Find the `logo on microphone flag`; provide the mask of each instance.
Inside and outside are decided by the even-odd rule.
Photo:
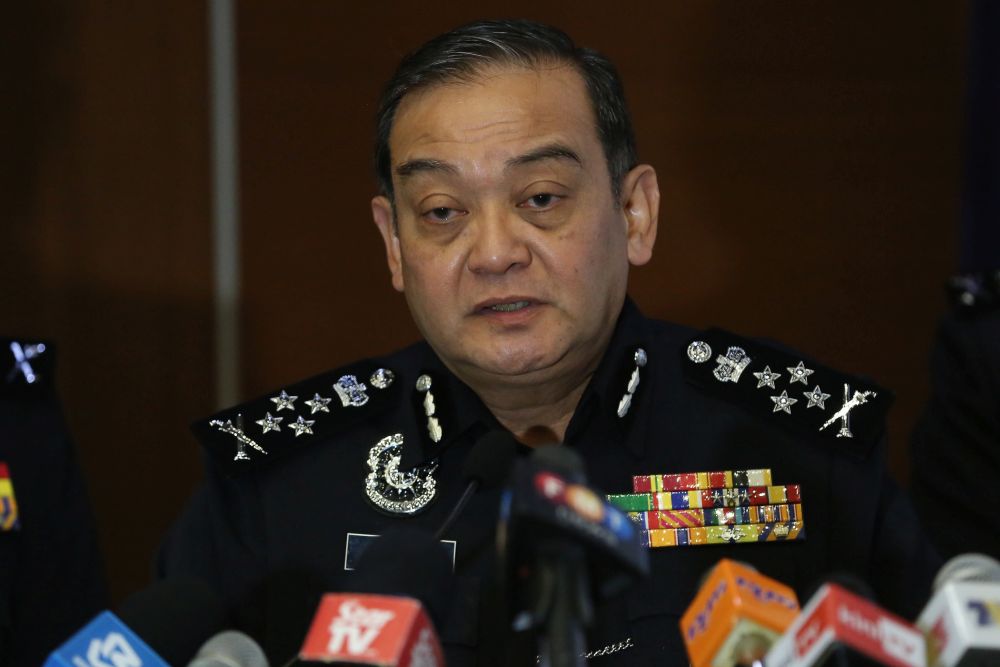
[[[118,618],[112,612],[104,611],[52,653],[44,663],[44,667],[167,667],[166,663],[147,645]]]
[[[299,655],[300,660],[329,662],[339,660],[368,665],[423,667],[439,667],[443,665],[443,655],[430,622],[419,602],[410,598],[391,596],[347,594],[327,594],[322,599]]]
[[[926,664],[926,649],[924,637],[910,624],[870,602],[834,584],[825,584],[816,593],[786,633],[771,649],[765,658],[765,663],[773,667],[784,667],[795,664],[811,664],[837,645],[841,645],[889,667],[922,667]]]

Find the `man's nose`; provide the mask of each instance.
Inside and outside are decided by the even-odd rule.
[[[503,274],[515,268],[526,266],[531,263],[531,253],[524,234],[528,231],[523,227],[527,224],[514,213],[502,210],[482,211],[478,220],[475,221],[468,262],[468,267],[473,273],[488,274]]]

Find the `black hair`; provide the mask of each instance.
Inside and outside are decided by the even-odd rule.
[[[584,80],[592,106],[610,177],[612,190],[616,200],[620,198],[623,178],[637,162],[634,135],[621,81],[613,65],[606,57],[591,49],[577,47],[567,34],[551,26],[527,20],[486,20],[468,24],[434,38],[404,58],[382,92],[376,118],[375,166],[380,192],[393,201],[393,191],[389,138],[398,106],[407,94],[438,84],[472,80],[485,69],[494,66],[517,66],[531,68],[564,63],[574,67]]]

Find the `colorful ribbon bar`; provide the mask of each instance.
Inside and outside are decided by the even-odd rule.
[[[647,494],[614,494],[608,496],[609,501],[623,511],[632,512],[659,510],[674,510],[705,509],[721,507],[736,507],[792,503],[801,503],[801,493],[799,485],[759,486],[651,493]]]
[[[718,526],[687,528],[666,528],[640,531],[645,546],[653,548],[666,547],[693,546],[711,544],[730,544],[781,541],[793,541],[805,539],[804,523],[799,521],[727,526]]]
[[[801,504],[771,504],[773,505],[729,507],[706,509],[634,511],[628,513],[630,518],[647,530],[670,528],[679,528],[757,524],[803,521]]]
[[[633,492],[638,493],[649,493],[745,487],[770,486],[773,484],[770,469],[740,470],[654,475],[633,476]]]

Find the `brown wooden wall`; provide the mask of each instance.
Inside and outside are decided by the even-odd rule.
[[[603,50],[619,65],[634,114],[641,158],[657,167],[664,196],[655,261],[634,275],[631,292],[648,314],[700,326],[712,324],[779,339],[844,370],[868,374],[898,392],[891,428],[893,470],[904,480],[906,438],[927,391],[926,355],[935,320],[943,310],[940,285],[955,263],[965,5],[958,3],[769,3],[692,2],[638,3],[555,2],[413,3],[378,1],[359,6],[315,0],[295,3],[240,3],[238,10],[243,290],[243,394],[249,396],[362,356],[385,352],[416,337],[401,297],[391,290],[379,240],[370,221],[372,116],[378,89],[402,54],[441,30],[481,16],[528,16],[561,25],[581,43]],[[206,17],[203,3],[95,3],[85,8],[68,2],[41,10],[22,7],[0,30],[4,103],[1,110],[4,249],[0,261],[0,332],[56,338],[62,349],[59,383],[86,467],[116,597],[145,583],[152,549],[198,478],[199,456],[185,423],[213,409],[210,215]]]

